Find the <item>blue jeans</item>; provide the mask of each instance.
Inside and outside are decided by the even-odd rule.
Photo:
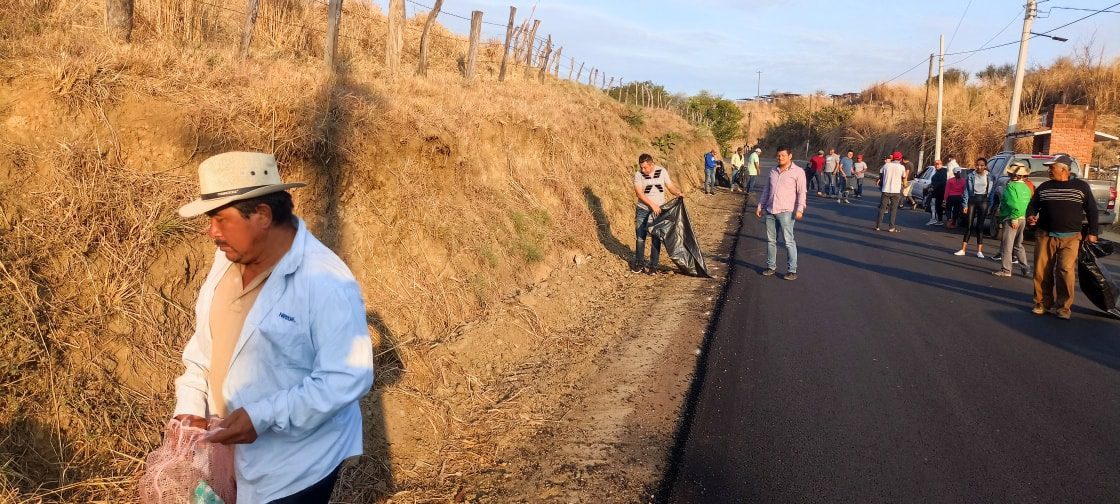
[[[636,209],[636,218],[635,222],[636,234],[636,239],[634,265],[638,267],[643,267],[645,256],[645,243],[648,232],[652,211],[639,205]],[[660,239],[656,236],[651,236],[651,241],[650,260],[649,267],[654,269],[658,266],[661,244]]]
[[[826,196],[832,196],[836,194],[836,188],[837,178],[835,172],[824,172],[826,190],[824,192]]]
[[[855,179],[855,190],[854,192],[857,197],[862,197],[863,189],[863,177],[861,176]]]
[[[705,188],[705,192],[714,192],[716,183],[715,176],[715,168],[705,168],[705,178],[704,182]]]
[[[753,189],[757,176],[758,175],[753,175],[745,174],[744,177],[746,179],[745,184],[745,189],[747,193],[750,193]]]
[[[767,240],[767,269],[776,269],[777,259],[777,234],[776,225],[780,226],[787,252],[788,260],[788,272],[793,273],[797,272],[797,252],[794,234],[794,221],[793,212],[786,211],[775,214],[766,213],[764,218]]]

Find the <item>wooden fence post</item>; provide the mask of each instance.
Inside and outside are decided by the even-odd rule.
[[[246,15],[243,27],[239,49],[239,58],[243,59],[247,58],[250,50],[252,37],[255,27],[256,20],[259,10],[259,0],[247,0],[246,5]]]
[[[616,78],[612,76],[608,85],[607,84],[607,89],[608,91],[613,88],[613,84],[615,79]]]
[[[596,68],[592,68],[590,74],[589,72],[588,86],[593,85],[593,81],[595,80],[596,76],[597,69]]]
[[[327,67],[333,71],[336,67],[337,55],[337,47],[338,35],[340,27],[342,10],[342,0],[330,0],[328,7],[327,31],[326,35],[324,61]]]
[[[391,77],[398,74],[404,42],[405,4],[405,0],[389,0],[388,15],[388,25],[386,45],[386,67]]]
[[[559,80],[559,71],[562,54],[563,47],[561,45],[557,50],[555,55],[553,59],[553,69],[549,71]]]
[[[581,62],[579,67],[579,71],[577,72],[576,79],[576,83],[581,82],[581,80],[582,72],[584,68],[585,62]],[[574,63],[574,58],[573,60],[573,65]]]
[[[620,91],[619,95],[620,101],[621,102],[625,104],[626,102],[626,92],[627,90],[622,81],[620,81]]]
[[[465,78],[469,80],[473,79],[476,66],[479,42],[481,30],[483,11],[472,11],[469,44],[465,73]]]
[[[511,5],[510,9],[509,20],[507,26],[504,50],[501,62],[500,70],[498,79],[500,82],[505,80],[506,75],[511,43],[513,38],[515,17],[517,8]]]
[[[606,89],[607,85],[606,76],[604,72],[599,72],[600,78],[600,89]]]
[[[106,17],[105,19],[107,31],[119,42],[126,43],[130,42],[131,33],[133,26],[133,0],[105,0]]]
[[[550,33],[547,38],[543,59],[541,62],[538,77],[539,82],[543,82],[546,74],[550,65],[550,60],[552,49],[552,41]]]
[[[436,19],[442,7],[443,0],[435,0],[434,4],[426,19],[422,32],[420,41],[419,60],[417,72],[420,76],[426,76],[427,63],[429,48],[429,38],[430,30]]]
[[[569,81],[572,80],[572,77],[575,70],[575,61],[574,57],[570,57],[570,64],[568,78]]]
[[[532,66],[532,59],[534,55],[534,50],[536,39],[536,33],[539,27],[541,20],[534,20],[532,27],[527,35],[528,43],[524,63],[526,67],[525,72],[527,77],[528,76]]]

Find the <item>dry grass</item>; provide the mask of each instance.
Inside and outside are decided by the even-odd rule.
[[[835,103],[851,112],[850,120],[833,128],[814,132],[822,144],[812,146],[812,150],[836,146],[838,150],[853,149],[877,160],[895,150],[901,150],[915,160],[922,144],[923,119],[926,90],[924,86],[878,84],[865,89],[855,104]],[[1025,80],[1020,123],[1024,129],[1037,126],[1040,115],[1050,104],[1059,103],[1090,105],[1102,115],[1101,124],[1107,124],[1120,113],[1120,59],[1107,63],[1081,56],[1060,59],[1050,66],[1031,69]],[[1000,151],[1006,127],[1010,87],[1007,83],[982,82],[978,84],[950,85],[945,87],[942,156],[953,154],[963,161]],[[936,87],[931,91],[926,124],[926,160],[932,156],[936,106]],[[769,104],[751,104],[761,117],[772,117],[768,124],[772,126],[779,123],[778,106]],[[804,135],[791,135],[787,138],[770,135],[768,142],[804,145]],[[833,104],[827,97],[816,97],[814,109]],[[807,98],[787,106],[808,108]],[[1029,141],[1022,140],[1017,149],[1030,149]]]
[[[666,110],[647,110],[642,126],[626,124],[627,110],[595,89],[551,79],[542,84],[518,71],[503,85],[496,82],[499,48],[487,44],[477,82],[464,83],[457,71],[467,45],[438,26],[429,78],[385,78],[380,49],[385,19],[374,9],[348,4],[343,24],[342,71],[336,76],[321,69],[323,9],[314,2],[264,0],[251,60],[242,64],[234,58],[240,14],[215,6],[225,2],[138,0],[134,44],[118,48],[100,34],[101,2],[93,0],[18,0],[0,21],[0,176],[0,227],[0,502],[118,502],[130,500],[144,454],[154,446],[172,401],[170,381],[180,370],[179,353],[194,323],[191,307],[210,251],[197,225],[174,217],[176,206],[190,199],[198,160],[229,148],[275,151],[289,179],[306,180],[310,186],[295,193],[298,212],[351,266],[364,288],[378,351],[378,390],[364,406],[369,413],[407,403],[424,440],[395,439],[390,461],[368,457],[346,474],[343,496],[362,503],[393,493],[384,476],[392,471],[401,502],[449,496],[446,487],[481,463],[498,430],[480,432],[470,419],[503,411],[510,422],[517,420],[518,390],[484,385],[484,372],[436,350],[461,338],[460,325],[500,306],[499,301],[581,251],[601,250],[598,227],[582,191],[591,187],[613,232],[627,243],[632,200],[628,184],[638,152],[655,151],[649,140],[673,132],[679,145],[661,159],[686,187],[696,183],[690,168],[711,139]],[[516,328],[543,342],[547,331],[529,311],[509,314]],[[430,450],[446,461],[441,468],[417,464],[410,451]],[[413,68],[419,30],[409,29],[404,67]],[[447,383],[465,383],[464,398],[446,396]],[[371,427],[366,446],[385,446],[383,434]]]

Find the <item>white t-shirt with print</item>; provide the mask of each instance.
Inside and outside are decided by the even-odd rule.
[[[634,174],[634,184],[635,188],[644,193],[648,199],[658,206],[664,205],[666,199],[665,195],[668,190],[668,185],[671,181],[668,170],[663,167],[655,165],[649,175],[644,175],[640,169]],[[639,207],[646,208],[646,205],[639,199],[637,203]]]

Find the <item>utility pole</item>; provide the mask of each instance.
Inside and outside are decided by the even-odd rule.
[[[807,129],[805,151],[805,156],[807,160],[809,156],[810,143],[812,127],[812,111],[813,96],[814,95],[810,94],[809,99],[809,112],[807,122]]]
[[[942,137],[943,111],[943,84],[944,62],[944,37],[942,33],[940,37],[939,49],[938,92],[936,124],[934,160],[941,159]]]
[[[931,52],[929,59],[929,66],[927,75],[925,99],[923,103],[923,116],[921,142],[916,173],[912,175],[916,176],[924,171],[925,167],[924,160],[924,151],[926,147],[926,135],[928,127],[928,106],[930,89],[933,73],[933,60],[934,56]]]
[[[1014,139],[1012,135],[1018,131],[1018,121],[1022,88],[1024,79],[1026,58],[1031,27],[1034,19],[1037,14],[1037,0],[1028,0],[1026,7],[1022,34],[1019,49],[1013,90],[1010,107],[1007,133],[1002,150],[1008,151],[1014,149]]]
[[[762,71],[760,70],[755,72],[758,74],[758,81],[756,91],[756,102],[760,97],[760,89],[761,75]]]
[[[748,122],[746,134],[746,142],[749,147],[750,143],[750,135],[751,131],[752,119],[753,112],[749,111],[748,112]]]

